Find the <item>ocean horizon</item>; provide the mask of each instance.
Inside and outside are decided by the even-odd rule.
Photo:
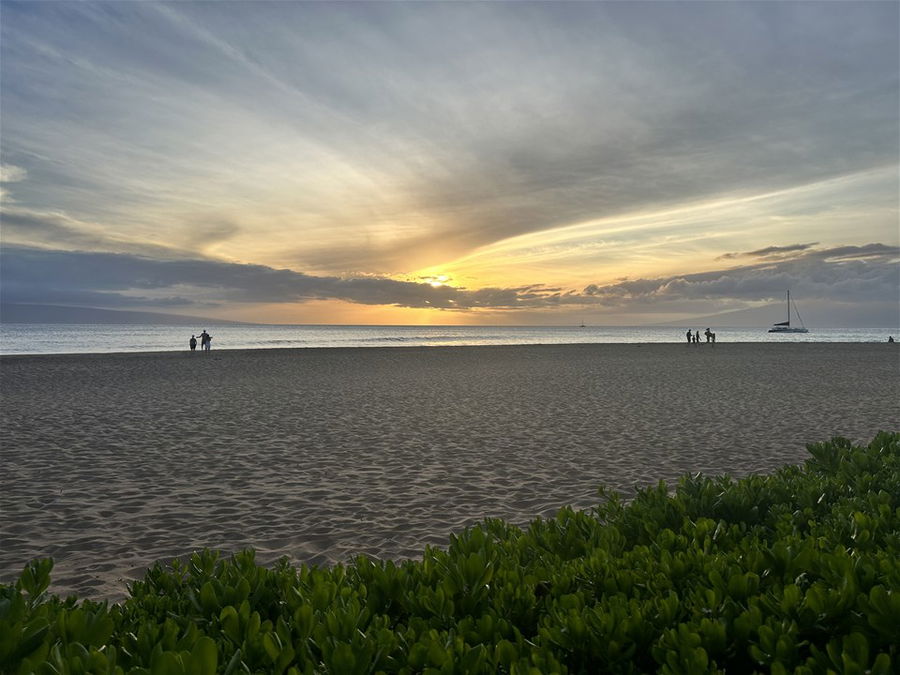
[[[180,351],[187,350],[190,337],[206,330],[213,336],[212,350],[231,349],[327,348],[343,347],[458,346],[540,344],[628,343],[686,343],[686,327],[669,326],[437,326],[369,325],[333,325],[209,324],[191,330],[182,326],[143,324],[28,324],[0,323],[0,355],[20,355]],[[766,328],[714,327],[717,343],[762,342],[886,342],[889,336],[900,337],[899,328],[812,328],[807,334],[769,334]],[[706,326],[697,326],[702,343]]]

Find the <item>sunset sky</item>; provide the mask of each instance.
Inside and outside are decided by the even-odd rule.
[[[874,325],[897,325],[900,302],[898,2],[575,3],[3,2],[0,93],[3,302],[134,309],[276,323],[593,324],[659,323],[782,302],[786,289],[806,307],[856,312]]]

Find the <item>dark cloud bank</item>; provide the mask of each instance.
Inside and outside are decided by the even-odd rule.
[[[351,277],[313,276],[290,270],[209,260],[164,260],[128,254],[65,251],[9,246],[0,251],[0,278],[3,303],[77,305],[104,308],[182,308],[191,310],[242,303],[293,303],[330,298],[359,304],[441,309],[451,311],[479,309],[502,311],[586,306],[624,311],[706,313],[739,309],[751,303],[780,299],[788,287],[805,299],[841,303],[873,303],[897,307],[900,302],[900,247],[874,243],[861,246],[818,248],[813,244],[763,248],[752,252],[727,254],[729,259],[746,260],[746,264],[709,272],[652,279],[624,279],[608,285],[592,284],[581,290],[569,290],[536,284],[511,288],[465,289],[377,277]]]

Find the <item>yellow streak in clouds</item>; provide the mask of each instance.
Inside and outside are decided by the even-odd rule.
[[[754,250],[766,246],[814,242],[838,245],[853,242],[896,240],[897,205],[896,194],[897,166],[892,166],[793,188],[753,195],[727,195],[716,199],[652,211],[598,219],[510,238],[481,248],[457,260],[415,272],[421,275],[447,274],[459,285],[474,288],[489,286],[507,287],[537,283],[579,289],[591,283],[607,283],[622,278],[659,277],[708,271],[736,265],[719,259],[723,253]]]

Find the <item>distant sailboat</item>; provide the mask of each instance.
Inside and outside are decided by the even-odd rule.
[[[801,325],[800,327],[791,327],[791,305],[790,292],[788,289],[787,294],[787,321],[776,323],[767,331],[770,333],[808,333],[808,329],[804,325],[795,304],[794,305],[794,310]]]

